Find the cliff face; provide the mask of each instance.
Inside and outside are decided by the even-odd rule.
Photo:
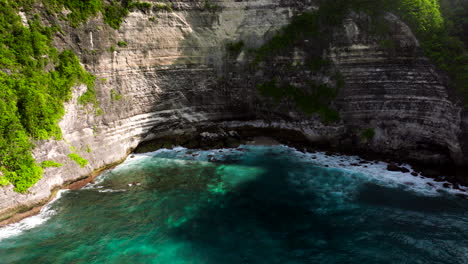
[[[305,115],[290,101],[275,102],[260,95],[255,87],[258,83],[271,80],[273,74],[281,74],[283,78],[299,85],[318,78],[326,81],[327,77],[304,70],[283,71],[279,73],[268,68],[283,69],[281,65],[303,65],[309,51],[306,45],[296,47],[293,56],[275,58],[274,64],[252,69],[248,63],[246,48],[256,48],[273,36],[275,31],[288,23],[295,14],[316,8],[313,1],[242,1],[227,0],[213,2],[209,7],[202,1],[173,1],[173,12],[163,11],[131,12],[119,30],[114,30],[102,23],[102,18],[94,18],[77,30],[63,24],[64,33],[56,38],[56,47],[73,49],[80,57],[85,67],[98,77],[96,88],[102,114],[92,106],[77,105],[77,97],[85,91],[85,87],[76,87],[73,98],[66,106],[66,114],[60,124],[65,140],[38,142],[34,154],[37,161],[52,160],[63,163],[63,167],[46,169],[43,178],[26,194],[14,193],[12,187],[8,186],[0,190],[0,215],[6,216],[22,206],[30,206],[48,199],[53,188],[83,177],[94,170],[122,159],[142,141],[177,133],[190,133],[199,124],[213,123],[223,127],[253,126],[290,128],[300,131],[312,141],[327,142],[425,162],[453,162],[466,165],[462,151],[461,108],[450,101],[443,77],[423,55],[411,30],[394,15],[385,16],[392,29],[391,36],[396,45],[391,49],[382,48],[366,27],[366,18],[357,14],[351,14],[342,25],[334,30],[332,40],[324,55],[331,60],[346,82],[332,105],[341,113],[341,121],[324,124],[317,115]],[[90,162],[82,169],[67,157],[72,148]],[[240,40],[245,43],[245,49],[234,55],[226,51],[226,45]],[[372,138],[362,138],[362,131],[372,129],[375,134]],[[118,41],[125,42],[127,46],[117,45]]]
[[[398,152],[400,156],[405,156],[410,159],[424,161],[432,163],[443,163],[452,160],[459,164],[463,164],[463,157],[458,137],[460,133],[460,119],[461,109],[453,104],[449,97],[442,75],[435,68],[423,55],[416,38],[412,35],[411,30],[394,15],[388,14],[385,18],[393,30],[391,34],[396,46],[390,50],[380,48],[369,36],[362,32],[356,24],[357,19],[347,19],[340,35],[345,37],[339,38],[332,49],[332,56],[346,80],[346,87],[342,92],[339,99],[344,122],[348,128],[359,127],[375,127],[375,136],[369,144],[370,148],[378,152],[391,154]]]

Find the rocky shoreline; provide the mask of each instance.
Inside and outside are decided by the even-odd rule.
[[[397,155],[391,157],[362,149],[345,146],[334,146],[328,142],[312,142],[298,130],[271,128],[261,128],[248,126],[232,128],[211,125],[197,127],[196,131],[175,135],[166,136],[142,142],[133,152],[129,152],[124,159],[98,169],[89,175],[56,188],[52,191],[52,195],[47,200],[41,201],[31,208],[18,208],[13,210],[0,221],[0,227],[14,223],[39,213],[43,206],[54,198],[59,189],[79,189],[91,182],[104,171],[112,168],[123,162],[132,153],[142,153],[154,151],[163,148],[171,148],[178,146],[195,149],[236,148],[243,144],[269,146],[283,144],[304,152],[324,152],[328,155],[356,155],[363,159],[362,163],[370,163],[376,161],[383,161],[388,163],[387,170],[392,171],[410,172],[401,165],[408,164],[414,168],[413,176],[431,178],[440,182],[447,181],[444,187],[465,191],[459,186],[468,186],[468,175],[465,173],[468,169],[452,166],[434,166],[403,159],[398,159]],[[468,194],[459,194],[460,198],[468,199]]]
[[[161,148],[170,148],[174,146],[180,146],[188,148],[199,148],[203,149],[218,148],[232,148],[237,147],[241,144],[257,144],[259,143],[263,145],[282,144],[295,148],[300,151],[309,152],[323,151],[331,155],[355,155],[369,161],[383,161],[389,164],[387,168],[390,171],[410,172],[401,165],[406,164],[411,165],[418,174],[413,173],[413,176],[420,176],[434,179],[437,181],[448,181],[455,189],[459,189],[459,186],[468,186],[468,168],[457,166],[453,164],[429,164],[422,161],[417,161],[402,157],[398,152],[393,155],[388,155],[370,151],[361,147],[357,147],[348,145],[335,145],[326,141],[311,142],[302,132],[296,130],[275,128],[263,128],[247,126],[233,128],[229,127],[211,126],[203,126],[196,129],[196,132],[173,136],[167,136],[143,142],[135,149],[135,153],[140,153],[154,151]]]
[[[90,174],[86,176],[76,180],[68,182],[60,186],[55,187],[51,192],[51,194],[48,198],[38,202],[34,205],[29,207],[25,206],[18,208],[12,208],[9,213],[0,216],[0,228],[10,224],[18,222],[28,217],[33,216],[40,213],[41,210],[44,206],[55,198],[59,190],[76,190],[81,188],[91,182],[104,171],[111,169],[118,165],[122,163],[130,153],[129,151],[125,157],[125,158],[118,161],[97,169]]]
[[[98,77],[96,88],[100,113],[90,105],[85,107],[78,103],[78,98],[86,91],[85,86],[77,86],[73,93],[73,99],[65,104],[66,114],[60,124],[65,140],[40,142],[33,153],[37,161],[53,160],[64,164],[59,168],[49,168],[41,180],[26,194],[14,193],[12,185],[0,188],[0,226],[16,221],[38,212],[43,205],[52,199],[58,188],[80,188],[93,179],[92,175],[127,157],[129,151],[144,152],[175,146],[191,148],[230,148],[245,144],[284,144],[308,152],[323,151],[333,155],[356,155],[370,161],[377,160],[389,162],[388,170],[404,171],[402,164],[410,164],[417,172],[415,176],[430,177],[442,182],[448,181],[447,188],[468,186],[468,138],[467,134],[468,120],[466,111],[450,98],[444,75],[437,72],[429,60],[423,56],[417,40],[408,26],[392,15],[386,20],[393,26],[388,39],[397,44],[397,49],[388,50],[381,47],[379,39],[367,31],[372,21],[364,17],[352,15],[337,29],[326,56],[342,75],[345,85],[339,92],[333,105],[340,111],[342,121],[327,124],[315,116],[306,115],[289,99],[279,103],[258,93],[257,84],[266,83],[278,77],[285,82],[307,89],[309,81],[321,81],[329,78],[310,71],[307,61],[315,55],[309,44],[315,41],[308,40],[294,48],[294,56],[280,56],[256,70],[250,69],[247,49],[260,47],[272,37],[271,33],[290,22],[292,16],[305,8],[314,7],[309,1],[267,1],[218,1],[220,6],[227,6],[211,13],[208,20],[206,11],[198,9],[196,0],[177,3],[178,8],[155,19],[157,12],[130,12],[120,30],[114,30],[103,23],[100,17],[90,19],[83,27],[74,28],[59,20],[63,32],[54,40],[56,48],[76,51],[85,67]],[[73,149],[90,163],[82,168],[67,157]],[[241,43],[247,45],[234,55],[226,51],[228,44]],[[366,130],[376,134],[372,141],[362,136]],[[126,43],[124,47],[116,47],[117,40]],[[117,48],[109,53],[109,47]],[[290,70],[292,65],[298,69]]]

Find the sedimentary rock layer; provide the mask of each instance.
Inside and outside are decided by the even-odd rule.
[[[317,8],[312,1],[276,1],[272,0],[242,1],[210,1],[215,7],[207,8],[202,1],[173,1],[173,12],[163,11],[131,12],[119,30],[114,30],[103,23],[100,17],[94,18],[78,29],[71,28],[62,22],[64,31],[54,41],[60,49],[70,48],[78,53],[85,67],[97,77],[97,92],[100,110],[90,106],[77,105],[77,97],[84,92],[85,86],[76,87],[73,98],[66,106],[66,114],[61,123],[64,140],[38,142],[34,154],[38,161],[53,160],[63,163],[63,167],[46,169],[43,178],[26,194],[14,193],[12,185],[0,189],[0,215],[6,216],[21,207],[28,207],[48,199],[53,188],[84,177],[94,170],[122,159],[143,140],[180,132],[185,133],[201,122],[210,122],[224,126],[271,126],[295,128],[312,140],[340,143],[391,155],[397,152],[403,157],[424,161],[465,162],[461,149],[460,108],[450,101],[443,78],[423,55],[410,29],[390,13],[386,19],[394,26],[392,36],[397,44],[394,50],[386,50],[357,22],[360,18],[353,14],[337,29],[325,55],[331,60],[344,77],[346,85],[341,89],[334,105],[340,111],[342,120],[326,125],[316,116],[306,116],[288,102],[277,104],[260,96],[255,88],[256,82],[270,77],[247,67],[248,59],[245,50],[234,57],[227,56],[226,44],[243,40],[246,48],[256,48],[273,36],[280,27],[287,24],[295,14]],[[66,156],[73,150],[90,162],[82,169]],[[369,128],[375,131],[374,138],[364,140],[360,137],[362,130]],[[289,63],[293,60],[301,61],[301,56],[308,51],[298,47],[297,58],[282,58],[283,63]],[[310,76],[297,74],[296,80],[307,81]],[[122,48],[116,44],[121,40],[128,45]]]

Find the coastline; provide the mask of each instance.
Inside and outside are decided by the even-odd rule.
[[[94,179],[105,171],[113,168],[124,162],[127,158],[132,152],[128,151],[124,158],[116,162],[107,165],[102,167],[95,170],[91,173],[84,177],[64,184],[53,189],[50,196],[48,198],[41,201],[32,206],[28,207],[24,206],[19,208],[15,208],[11,209],[9,213],[0,221],[0,228],[15,223],[19,222],[24,219],[38,214],[41,212],[42,208],[54,199],[60,190],[75,190],[80,189],[89,183],[94,181]]]
[[[11,209],[9,213],[0,218],[0,227],[15,223],[31,216],[37,215],[45,205],[54,199],[58,191],[64,189],[76,190],[81,188],[92,181],[104,171],[111,169],[125,161],[130,154],[135,153],[141,153],[154,151],[163,148],[171,148],[175,146],[180,146],[188,148],[197,149],[234,148],[242,144],[249,145],[261,145],[266,146],[285,145],[296,149],[302,152],[313,152],[322,151],[332,155],[353,155],[358,156],[370,162],[375,161],[383,161],[392,165],[395,170],[401,169],[400,165],[404,164],[408,164],[418,171],[418,176],[435,179],[437,181],[449,181],[454,189],[459,189],[459,186],[468,186],[456,180],[458,178],[448,177],[444,174],[444,168],[431,168],[425,171],[422,165],[376,153],[363,151],[359,149],[355,149],[337,148],[326,143],[314,143],[309,141],[300,131],[286,129],[246,127],[228,128],[232,130],[227,133],[221,128],[222,134],[219,127],[203,127],[197,132],[205,131],[201,133],[193,133],[189,135],[173,135],[142,142],[134,149],[127,152],[123,159],[97,169],[86,176],[53,189],[51,196],[47,199],[41,201],[30,207],[25,206]],[[468,199],[468,193],[462,196],[462,198]],[[391,171],[390,166],[387,170]]]
[[[468,186],[468,166],[461,167],[452,163],[444,164],[436,164],[408,158],[405,155],[398,152],[390,153],[381,153],[372,150],[365,145],[337,144],[329,140],[323,139],[312,141],[301,131],[297,129],[270,127],[260,127],[247,125],[241,126],[227,126],[208,125],[197,127],[196,132],[192,132],[188,134],[183,134],[164,136],[139,143],[141,144],[135,149],[135,153],[141,153],[154,151],[163,148],[170,148],[173,146],[179,146],[196,149],[225,148],[234,148],[242,144],[282,144],[296,149],[302,152],[313,152],[320,151],[325,152],[331,155],[337,155],[358,156],[363,159],[370,161],[382,161],[389,164],[388,171],[404,170],[401,166],[404,164],[408,164],[421,176],[434,179],[441,182],[444,181],[450,182],[456,190],[460,186]]]

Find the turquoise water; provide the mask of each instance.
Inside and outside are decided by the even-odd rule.
[[[254,146],[243,146],[237,149],[197,151],[183,149],[167,150],[137,155],[116,168],[101,175],[95,183],[78,190],[61,192],[61,197],[49,205],[37,216],[0,230],[0,263],[136,263],[205,264],[255,263],[259,264],[340,263],[468,263],[468,201],[457,197],[450,191],[441,189],[439,183],[397,172],[386,172],[384,163],[363,163],[357,157],[329,156],[322,153],[305,154],[283,146],[266,147]]]

